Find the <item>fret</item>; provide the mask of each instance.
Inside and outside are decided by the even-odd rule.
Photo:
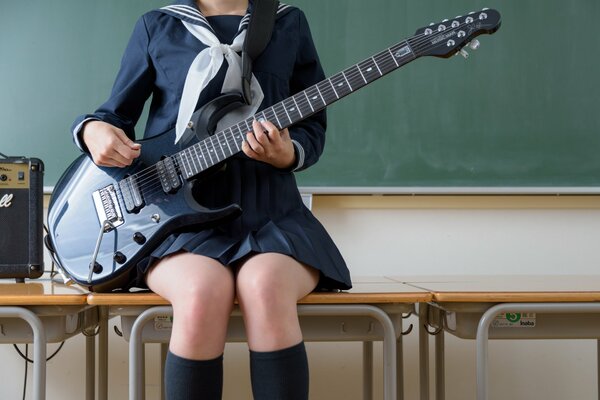
[[[197,161],[199,166],[197,172],[199,172],[203,170],[202,161],[201,157],[199,155],[198,150],[196,145],[194,145],[189,148],[191,152],[195,153],[194,154],[194,157]]]
[[[265,115],[267,120],[269,121],[275,125],[276,125],[280,130],[282,125],[280,123],[272,107],[266,108],[268,109],[263,110],[263,115]]]
[[[398,68],[398,65],[395,59],[391,55],[391,54],[388,48],[387,50],[378,54],[373,57],[377,65],[382,76]]]
[[[315,111],[310,98],[309,98],[307,90],[305,90],[301,93],[303,93],[312,112],[314,112]],[[316,96],[314,96],[314,100],[316,100]]]
[[[335,89],[336,93],[340,98],[351,93],[352,89],[350,88],[348,83],[343,74],[344,73],[338,73],[331,78],[332,85]]]
[[[358,64],[357,67],[361,72],[364,80],[365,78],[365,83],[369,83],[380,77],[382,75],[378,72],[377,68],[372,59],[368,59]]]
[[[198,155],[198,157],[202,166],[202,162],[204,162],[204,166],[203,169],[208,168],[208,163],[205,157],[204,158],[204,153],[202,152],[201,143],[197,143],[199,144],[194,145],[196,151]]]
[[[188,177],[193,176],[193,172],[190,160],[188,155],[185,151],[183,155],[184,157],[184,163],[185,167]]]
[[[304,118],[301,110],[300,107],[299,107],[295,97],[297,96],[292,96],[291,98],[293,101],[295,105],[296,110],[297,110],[300,115],[301,118]]]
[[[215,164],[214,163],[211,156],[208,145],[208,140],[204,140],[200,143],[204,143],[205,150],[203,150],[203,153],[206,161],[206,156],[208,155],[210,162],[211,163],[207,164],[211,166]]]
[[[285,102],[279,102],[272,107],[274,108],[275,110],[277,106],[280,106],[283,110],[288,120],[290,125],[294,122],[289,114],[289,113],[284,103]]]
[[[233,131],[232,129],[233,135],[233,137],[235,146],[239,152],[241,150],[241,146],[244,140],[244,135],[242,130],[238,127],[238,131],[237,135]]]
[[[298,109],[296,102],[293,97],[289,97],[282,102],[283,106],[290,117],[290,124],[294,124],[293,123],[302,119],[302,115]]]
[[[277,114],[274,109],[274,107],[270,107],[269,110],[271,110],[272,113],[277,123],[277,126],[282,129],[283,125],[280,120]]]
[[[194,168],[194,173],[199,173],[201,168],[198,167],[198,163],[201,161],[194,155],[195,152],[193,147],[189,147],[186,149],[189,154],[190,154],[190,158],[192,159],[192,163]]]
[[[327,81],[330,85],[337,99],[341,98],[340,97],[337,92],[333,83],[331,79],[327,79]]]
[[[378,71],[380,76],[383,76],[383,74],[376,60],[375,61],[375,57],[372,57],[373,62],[375,65]]]
[[[215,144],[215,135],[211,135],[213,136],[209,136],[209,140],[210,144],[209,150],[211,155],[214,156],[214,161],[212,157],[211,156],[211,161],[213,161],[213,165],[217,163],[221,160],[218,153],[218,149],[216,145]]]
[[[407,41],[403,42],[391,47],[390,50],[394,59],[401,65],[403,65],[410,61],[412,61],[415,57],[409,42],[415,38],[411,38],[407,43]]]
[[[226,158],[227,156],[223,148],[221,141],[221,135],[223,134],[218,134],[220,135],[213,135],[215,136],[217,141],[219,145],[219,147],[223,156],[221,160]]]
[[[229,140],[227,138],[227,134],[225,130],[224,134],[225,142],[226,144],[230,155],[234,154],[234,153],[231,148],[229,144]],[[232,132],[232,129],[230,128],[226,129],[231,132]]]
[[[355,90],[353,89],[352,86],[348,80],[348,79],[345,72],[343,70],[341,73],[345,80],[350,90],[351,91]]]
[[[190,172],[188,168],[186,168],[186,164],[184,158],[184,153],[182,152],[178,154],[180,167],[186,178],[189,178],[191,176]]]
[[[309,88],[305,90],[305,92],[309,101],[312,112],[318,111],[324,108],[327,104],[321,97],[316,85],[314,85]]]
[[[392,60],[393,60],[396,65],[396,67],[400,67],[399,63],[396,60],[390,48],[387,49],[387,50],[389,53]]]
[[[359,72],[361,77],[365,84],[369,83],[368,82],[364,75],[363,76],[363,71],[362,73],[361,69],[358,64],[354,66],[358,71]]]
[[[330,82],[327,80],[325,80],[316,85],[315,86],[324,104],[324,106],[326,106],[331,103],[332,103],[338,99],[336,93],[332,92]]]

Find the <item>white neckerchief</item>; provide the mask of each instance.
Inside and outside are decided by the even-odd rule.
[[[207,47],[196,56],[189,68],[183,90],[176,125],[176,133],[175,144],[181,139],[193,113],[201,92],[216,75],[225,59],[227,59],[228,67],[222,89],[222,93],[241,91],[241,78],[242,64],[241,57],[236,53],[241,51],[247,30],[244,28],[235,38],[231,45],[222,44],[213,32],[204,26],[182,21],[186,29]],[[223,129],[243,120],[255,114],[264,97],[262,90],[256,78],[252,75],[251,87],[252,99],[252,104],[243,106],[226,115],[217,125],[217,130]]]

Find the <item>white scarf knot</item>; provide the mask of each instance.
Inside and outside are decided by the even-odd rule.
[[[224,60],[227,59],[228,67],[222,89],[222,93],[241,91],[241,79],[242,63],[241,58],[238,54],[242,49],[247,30],[245,29],[234,38],[232,45],[222,44],[210,30],[202,26],[181,21],[190,33],[208,47],[201,51],[195,58],[190,66],[184,85],[177,119],[175,144],[180,140],[194,111],[201,92],[217,74]],[[251,84],[252,104],[238,108],[223,118],[217,126],[217,130],[230,126],[254,114],[262,102],[264,95],[257,80],[253,74]]]

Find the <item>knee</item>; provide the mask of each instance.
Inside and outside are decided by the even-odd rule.
[[[285,289],[284,282],[277,278],[277,274],[267,268],[263,269],[256,269],[250,274],[241,274],[237,276],[236,286],[238,299],[243,309],[261,310],[268,312],[274,312],[279,309],[288,308],[291,306],[295,307],[296,301],[295,296]]]
[[[233,307],[234,291],[234,283],[232,278],[226,279],[206,279],[206,276],[192,277],[186,281],[185,286],[180,288],[176,296],[172,299],[170,299],[174,309],[174,313],[180,318],[185,318],[191,325],[222,316],[227,317]]]

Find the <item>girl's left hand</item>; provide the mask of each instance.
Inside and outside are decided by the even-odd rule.
[[[268,121],[260,121],[254,120],[253,125],[253,132],[246,133],[246,139],[242,144],[242,151],[250,158],[270,164],[277,168],[290,168],[295,162],[294,146],[287,128],[280,131],[275,125]]]

